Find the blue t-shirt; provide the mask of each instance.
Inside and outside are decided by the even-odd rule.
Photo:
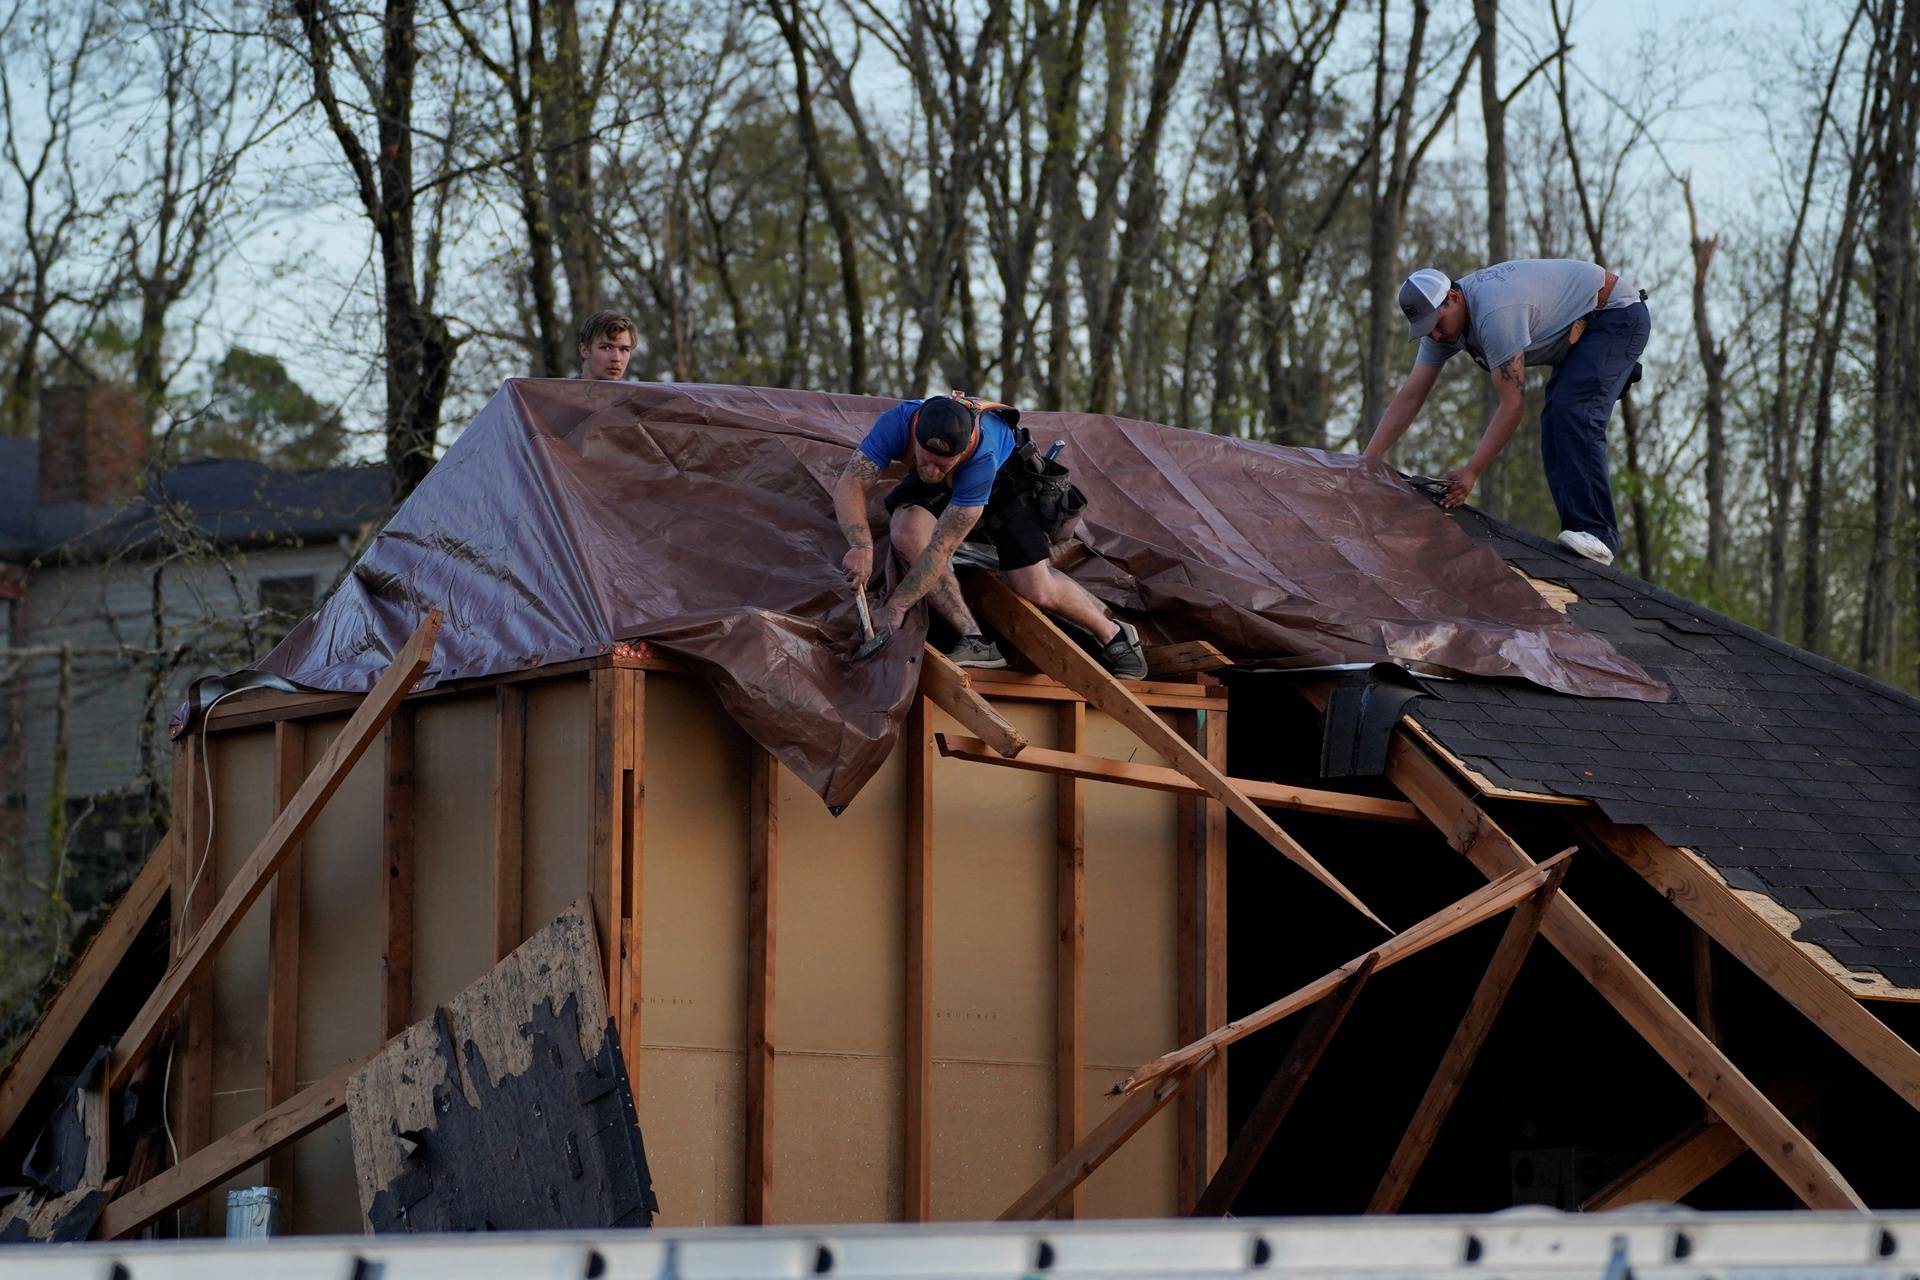
[[[948,474],[947,481],[953,492],[951,506],[984,507],[988,502],[996,473],[1017,447],[1014,432],[999,413],[989,410],[980,415],[981,440],[973,455]],[[923,400],[907,400],[881,414],[859,445],[859,450],[882,469],[897,461],[908,461],[911,417]]]

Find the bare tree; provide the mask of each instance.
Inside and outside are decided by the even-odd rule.
[[[1725,393],[1728,357],[1725,344],[1715,340],[1708,303],[1707,282],[1712,260],[1719,247],[1719,237],[1702,237],[1693,197],[1691,175],[1679,179],[1687,214],[1693,267],[1692,299],[1694,328],[1705,385],[1703,411],[1707,429],[1706,472],[1708,534],[1706,560],[1707,581],[1717,597],[1728,558],[1729,538],[1727,503],[1727,443]]]

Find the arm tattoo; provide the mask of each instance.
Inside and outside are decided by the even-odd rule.
[[[1504,381],[1512,384],[1524,391],[1525,377],[1524,353],[1516,355],[1497,370],[1498,376]]]
[[[853,505],[859,514],[851,518],[843,513],[840,518],[840,528],[850,547],[857,548],[871,547],[873,539],[865,518],[865,496],[874,479],[880,474],[880,469],[863,451],[855,450],[841,473],[841,489],[850,487],[857,500]]]
[[[927,548],[894,590],[891,599],[909,606],[924,596],[941,576],[949,571],[952,555],[980,518],[984,508],[949,506],[939,519]]]

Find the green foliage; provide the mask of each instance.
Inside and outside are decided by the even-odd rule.
[[[176,458],[202,456],[246,459],[292,469],[320,468],[340,463],[350,440],[339,408],[315,397],[297,383],[280,358],[235,346],[209,368],[199,388],[173,408],[180,425],[175,429],[173,450]]]

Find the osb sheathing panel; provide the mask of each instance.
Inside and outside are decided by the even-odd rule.
[[[520,936],[525,937],[544,925],[582,895],[592,893],[589,840],[590,779],[593,720],[586,677],[522,684],[526,692],[526,708],[523,836],[523,897]],[[483,788],[490,786],[490,773],[480,781]],[[490,878],[489,866],[479,875]]]
[[[415,708],[414,901],[422,907],[413,913],[414,941],[411,1011],[416,1017],[461,993],[491,968],[491,863],[493,808],[489,798],[495,742],[493,693],[489,689],[481,696],[419,702]],[[552,915],[541,917],[535,927],[543,927]]]
[[[216,955],[212,964],[213,1012],[212,1133],[217,1137],[256,1117],[264,1108],[266,1072],[265,1019],[267,985],[268,895],[263,894]],[[187,740],[194,751],[209,743],[214,844],[210,861],[202,873],[218,898],[272,822],[274,786],[273,729],[269,728],[242,733]],[[224,1222],[225,1188],[257,1185],[264,1180],[261,1165],[244,1170],[212,1193],[207,1204],[208,1222]]]
[[[380,1003],[384,933],[382,909],[384,740],[376,740],[318,814],[302,846],[303,891],[297,1025],[296,1077],[300,1088],[317,1081],[346,1062],[370,1052],[382,1044]],[[357,1233],[361,1230],[350,1141],[345,1123],[334,1122],[295,1145],[295,1184],[289,1197],[302,1233]],[[307,760],[317,760],[337,736],[345,718],[308,725]]]
[[[1117,1150],[1084,1184],[1082,1217],[1119,1218],[1166,1217],[1177,1214],[1177,1147],[1176,1107],[1169,1105]],[[1122,1100],[1109,1095],[1111,1087],[1130,1067],[1117,1072],[1110,1068],[1089,1066],[1083,1073],[1082,1095],[1084,1123],[1089,1129],[1103,1121]]]
[[[636,1102],[662,1210],[659,1225],[736,1223],[742,1215],[746,928],[746,739],[697,678],[649,673],[646,684],[641,931],[641,1037]]]
[[[1052,1065],[936,1059],[933,1068],[931,1215],[938,1220],[993,1220],[1049,1168],[1053,1161],[1054,1090]]]
[[[776,1056],[773,1119],[774,1189],[771,1199],[775,1221],[796,1223],[897,1221],[904,1187],[904,1152],[901,1123],[905,1079],[901,1058],[782,1052]]]

